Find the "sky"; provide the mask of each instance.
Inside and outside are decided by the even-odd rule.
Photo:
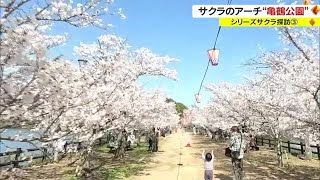
[[[189,106],[193,105],[195,101],[194,95],[198,92],[203,75],[208,61],[207,50],[213,47],[218,28],[218,19],[196,19],[192,18],[192,5],[201,4],[213,5],[216,4],[223,5],[227,3],[227,0],[115,0],[114,8],[122,8],[127,18],[123,20],[115,16],[105,18],[105,22],[112,23],[114,27],[110,30],[106,32],[95,29],[77,29],[63,25],[58,25],[54,30],[55,33],[62,33],[68,31],[70,36],[67,45],[55,49],[55,53],[60,53],[71,59],[76,60],[72,53],[74,45],[78,45],[80,42],[89,43],[94,42],[99,35],[110,33],[127,39],[128,43],[135,48],[145,47],[160,55],[167,55],[178,59],[179,61],[169,66],[175,68],[178,73],[178,81],[175,81],[162,78],[145,78],[140,81],[147,88],[161,88],[165,89],[169,96],[176,101],[181,102]],[[243,76],[248,76],[252,75],[242,64],[251,58],[259,55],[259,47],[271,50],[277,49],[281,46],[278,34],[274,28],[238,28],[222,27],[216,46],[220,51],[218,66],[210,66],[205,80],[204,84],[225,82],[237,84],[244,82]],[[275,0],[233,0],[232,4],[236,5],[249,4],[273,4]],[[203,88],[200,93],[202,100],[200,104],[205,104],[210,97],[210,93]]]

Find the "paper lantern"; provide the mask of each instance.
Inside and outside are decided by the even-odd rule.
[[[196,94],[195,97],[197,103],[200,103],[200,95],[198,94]]]
[[[81,68],[85,66],[88,62],[87,60],[80,59],[78,60],[79,64],[80,69]]]
[[[213,66],[217,66],[218,65],[219,51],[218,49],[211,49],[209,50],[208,51],[208,56],[209,60]]]

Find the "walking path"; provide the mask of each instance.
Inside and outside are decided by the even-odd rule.
[[[216,145],[214,149],[210,144],[206,145],[205,141],[208,141],[208,139],[204,137],[194,136],[190,133],[180,132],[171,135],[166,138],[166,142],[159,147],[160,151],[149,165],[147,169],[139,175],[128,178],[127,180],[194,180],[203,180],[203,162],[201,158],[202,149],[207,147],[206,151],[211,151],[212,147],[214,150],[214,154],[216,154],[215,167],[216,170],[214,172],[215,176],[215,180],[224,179],[233,179],[229,177],[231,170],[231,164],[230,160],[225,158],[220,154],[224,153],[224,146],[218,149]],[[188,140],[191,140],[191,147],[186,147]],[[215,152],[217,151],[223,151],[223,152]],[[180,166],[177,164],[181,164]]]

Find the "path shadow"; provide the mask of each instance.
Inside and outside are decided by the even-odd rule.
[[[233,178],[224,174],[215,174],[215,180],[219,180],[217,179],[222,180],[232,180]]]

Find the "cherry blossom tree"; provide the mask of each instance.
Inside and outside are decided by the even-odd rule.
[[[49,104],[53,98],[59,98],[59,91],[61,77],[57,78],[54,73],[58,72],[62,77],[68,73],[61,74],[61,68],[56,71],[61,65],[63,68],[65,63],[52,63],[46,54],[49,49],[64,44],[67,39],[67,35],[57,35],[48,32],[58,23],[78,27],[84,27],[93,26],[105,29],[109,25],[101,20],[103,16],[109,14],[113,14],[111,7],[112,1],[102,1],[94,0],[82,1],[84,4],[76,4],[71,1],[66,1],[56,0],[46,1],[20,0],[18,1],[4,0],[0,2],[0,11],[2,12],[0,18],[0,48],[1,52],[0,57],[0,110],[1,124],[0,129],[13,128],[33,128],[44,118],[50,118],[54,122],[65,113],[66,106],[60,106],[58,100],[53,104]],[[53,83],[53,87],[46,87],[47,83]],[[25,140],[17,136],[16,140]],[[52,108],[51,115],[48,107]],[[124,17],[120,11],[118,14]],[[52,59],[54,60],[61,58],[59,57]],[[63,96],[65,99],[70,97]],[[44,131],[48,131],[48,127]],[[49,127],[53,126],[50,123]]]
[[[319,118],[320,114],[319,107],[320,87],[319,78],[319,47],[318,49],[319,37],[318,30],[314,28],[305,28],[301,29],[289,28],[279,29],[280,37],[284,44],[287,48],[275,51],[262,51],[260,56],[249,61],[247,65],[256,72],[256,77],[248,79],[241,85],[230,85],[224,84],[207,86],[207,89],[213,94],[212,99],[206,108],[208,112],[206,116],[211,120],[203,123],[220,124],[220,127],[233,122],[240,125],[244,124],[248,126],[257,133],[262,134],[269,135],[277,140],[277,146],[278,162],[281,167],[283,165],[282,158],[281,139],[301,138],[305,140],[306,144],[306,154],[311,156],[310,144],[315,144],[319,143]]]
[[[310,143],[319,143],[319,118],[320,114],[319,103],[320,89],[319,76],[319,52],[318,43],[319,35],[316,29],[312,28],[305,28],[301,30],[284,28],[280,30],[283,41],[289,45],[289,49],[281,52],[275,52],[269,53],[260,60],[253,63],[255,67],[262,65],[270,69],[272,73],[263,73],[260,70],[260,74],[268,78],[270,82],[277,85],[273,88],[281,89],[283,94],[282,99],[286,99],[281,102],[283,106],[281,108],[286,117],[291,119],[291,123],[295,124],[295,131],[294,137],[299,137],[306,140],[306,151],[309,156],[313,156],[310,149]]]
[[[0,59],[0,92],[1,96],[0,109],[1,120],[3,121],[1,128],[12,127],[20,127],[29,125],[24,119],[12,120],[22,116],[12,116],[12,110],[21,114],[21,108],[16,110],[14,109],[22,106],[26,109],[36,107],[40,102],[34,87],[38,80],[43,74],[50,60],[46,55],[46,52],[53,47],[61,45],[67,41],[67,35],[53,35],[49,33],[50,29],[58,23],[62,23],[77,27],[82,27],[93,26],[101,28],[106,28],[105,24],[102,20],[102,16],[110,14],[115,14],[111,8],[112,1],[89,0],[76,4],[71,1],[52,0],[43,2],[30,0],[22,0],[16,1],[12,0],[2,0],[0,3],[1,12],[0,23],[0,28],[1,32],[0,41],[1,54]],[[20,105],[29,101],[30,107]],[[119,14],[124,17],[120,10]],[[35,103],[30,103],[31,100]]]
[[[133,127],[142,124],[147,128],[154,125],[162,127],[177,123],[177,117],[173,103],[166,103],[166,96],[159,92],[146,92],[139,84],[138,79],[142,76],[163,76],[172,79],[176,79],[176,72],[165,66],[176,59],[159,55],[144,47],[133,51],[124,40],[113,35],[105,35],[98,37],[97,42],[92,44],[81,44],[74,48],[76,55],[88,62],[86,66],[80,68],[70,61],[60,56],[53,59],[48,58],[47,53],[51,48],[67,43],[68,35],[53,35],[49,30],[58,23],[62,23],[76,27],[87,27],[92,26],[104,29],[112,26],[102,20],[102,16],[117,14],[124,18],[121,8],[117,13],[113,13],[112,6],[113,1],[86,0],[81,4],[76,4],[71,1],[54,0],[43,2],[28,0],[20,1],[0,1],[0,9],[5,11],[1,16],[0,26],[1,31],[0,40],[1,55],[0,60],[0,114],[1,122],[0,129],[13,128],[29,128],[40,134],[40,137],[16,137],[14,140],[25,141],[38,140],[49,143],[67,137],[85,144],[80,165],[79,172],[83,169],[82,165],[90,163],[94,143],[110,129],[117,128],[121,129],[128,125]],[[8,140],[12,140],[9,136]]]

